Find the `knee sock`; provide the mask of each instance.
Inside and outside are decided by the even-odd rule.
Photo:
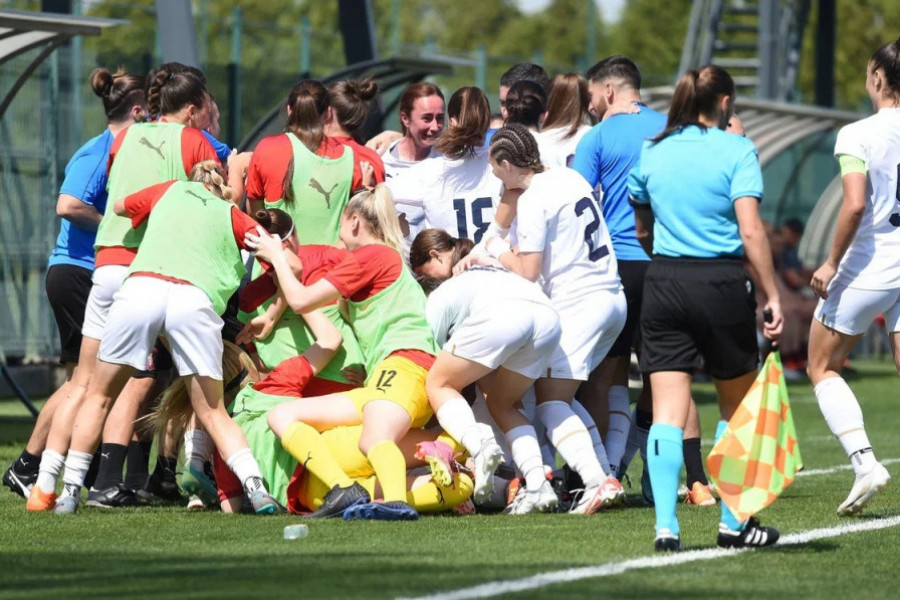
[[[436,414],[438,421],[443,429],[466,448],[470,455],[474,456],[481,450],[482,445],[494,440],[483,438],[483,432],[476,421],[471,408],[462,397],[457,397],[443,404]]]
[[[80,499],[80,492],[81,488],[84,484],[85,478],[90,467],[93,455],[88,453],[69,450],[65,460],[65,470],[63,478],[64,488],[62,497],[72,496]]]
[[[397,501],[406,502],[407,498],[406,489],[406,466],[403,454],[394,442],[386,440],[377,443],[368,450],[367,457],[372,465],[382,489],[383,497],[385,502],[392,502]]]
[[[210,437],[205,431],[198,429],[189,430],[184,433],[184,452],[186,462],[195,470],[199,472],[203,472],[206,462],[210,462],[211,453],[213,445]]]
[[[65,457],[57,452],[50,450],[46,450],[42,453],[36,485],[44,492],[51,493],[55,492],[58,477],[65,463]]]
[[[42,457],[39,455],[34,455],[23,449],[19,457],[14,462],[12,466],[15,473],[19,475],[31,475],[39,472],[40,463]]]
[[[690,438],[683,440],[683,457],[686,470],[686,479],[687,487],[690,491],[695,482],[699,482],[703,485],[708,485],[708,481],[704,470],[701,449],[701,438]]]
[[[438,435],[435,441],[439,441],[448,444],[453,450],[454,454],[464,454],[468,452],[467,448],[464,446],[452,436],[445,431]],[[490,431],[490,426],[480,426],[482,430],[486,429]],[[461,462],[465,461],[463,457],[460,456],[456,458]],[[484,430],[481,434],[484,435]]]
[[[815,386],[814,391],[821,411],[831,431],[842,445],[856,474],[870,473],[877,463],[876,459],[864,427],[863,415],[859,404],[851,389],[841,377],[833,377],[821,381]]]
[[[656,523],[656,530],[668,529],[675,535],[679,535],[680,531],[676,515],[677,493],[683,459],[682,450],[683,429],[666,424],[653,424],[649,431],[647,452],[649,470],[655,503]]]
[[[316,429],[302,422],[295,422],[286,429],[281,439],[282,446],[302,465],[331,489],[335,486],[348,487],[352,485],[352,481],[341,468],[329,450],[327,444]]]
[[[643,461],[646,465],[646,457],[647,437],[649,433],[649,429],[652,424],[652,413],[638,409],[636,406],[632,414],[632,425],[630,429],[625,451],[619,466],[618,471],[619,475],[623,474],[627,469],[633,459],[635,454],[639,452]]]
[[[608,469],[612,472],[614,472],[611,468],[612,464],[608,456],[606,447],[603,442],[595,422],[587,410],[578,400],[574,400],[571,405],[573,412],[581,419],[588,431],[597,458],[604,470]]]
[[[102,490],[116,486],[122,482],[122,474],[127,451],[127,447],[121,444],[103,443],[100,447],[100,452],[101,458],[96,479],[93,487],[98,490]]]
[[[523,425],[514,428],[505,433],[514,462],[524,478],[527,490],[536,491],[541,487],[546,479],[544,471],[544,464],[534,427],[530,425]]]
[[[724,500],[720,502],[721,506],[721,515],[720,522],[724,524],[733,531],[739,531],[743,530],[745,523],[740,522],[728,508]],[[728,425],[728,421],[720,420],[717,424],[715,439],[717,443],[724,434]]]
[[[149,475],[148,468],[152,442],[148,441],[133,441],[129,443],[126,464],[126,473],[124,481],[125,485],[132,489],[139,489],[143,487]]]
[[[247,494],[251,494],[257,491],[268,493],[263,482],[261,472],[258,464],[249,448],[243,448],[234,453],[226,459],[226,463],[231,470],[240,480],[244,489]]]
[[[606,438],[606,450],[615,476],[624,454],[631,427],[631,417],[629,392],[627,386],[611,386],[608,396],[609,414],[609,426]]]
[[[598,486],[605,478],[606,474],[599,462],[592,446],[590,436],[584,424],[575,414],[567,403],[563,401],[549,401],[537,405],[536,415],[546,426],[551,442],[570,468],[579,474],[586,487]]]
[[[474,486],[473,480],[464,474],[454,474],[454,481],[452,486],[440,486],[431,480],[416,486],[411,490],[407,491],[407,503],[414,507],[417,511],[424,513],[433,513],[449,511],[461,504],[471,497]]]
[[[177,457],[169,457],[158,455],[156,461],[156,463],[152,477],[161,482],[175,483],[176,479]]]

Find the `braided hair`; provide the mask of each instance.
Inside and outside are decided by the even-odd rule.
[[[490,141],[490,157],[496,164],[505,160],[515,167],[531,169],[535,173],[542,173],[544,168],[541,162],[537,141],[532,133],[525,126],[516,123],[506,125],[497,131]]]
[[[148,80],[147,98],[149,117],[152,122],[164,115],[175,113],[186,106],[191,105],[201,108],[206,104],[208,97],[204,78],[199,70],[176,63],[166,63],[149,75]]]
[[[224,170],[218,162],[212,159],[206,159],[195,164],[192,168],[189,178],[191,181],[198,182],[205,184],[213,194],[224,200],[231,201],[233,197],[233,191],[227,184],[227,177]]]

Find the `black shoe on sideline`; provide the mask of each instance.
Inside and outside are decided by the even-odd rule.
[[[776,529],[769,527],[761,526],[759,522],[756,518],[751,517],[742,531],[734,531],[730,529],[724,524],[720,522],[717,543],[718,547],[725,548],[765,547],[775,544],[779,538],[780,534]]]
[[[3,476],[2,481],[3,485],[10,489],[10,491],[19,495],[25,499],[29,496],[31,488],[36,482],[38,474],[37,472],[30,474],[23,475],[14,470],[15,462],[6,471]]]
[[[654,547],[657,552],[676,552],[681,550],[681,544],[680,537],[675,535],[668,529],[663,529],[658,532],[654,542]]]
[[[141,504],[133,491],[120,483],[115,486],[101,490],[97,490],[91,489],[88,494],[86,505],[94,507],[106,508],[134,507]]]
[[[338,517],[342,516],[345,510],[356,505],[370,502],[370,498],[367,491],[358,483],[354,482],[351,486],[342,488],[338,486],[333,487],[325,496],[322,506],[317,510],[306,516],[310,519],[322,519]]]
[[[156,477],[151,475],[148,479],[145,485],[141,489],[136,491],[136,496],[142,500],[154,503],[166,503],[183,504],[185,500],[176,482],[161,481]]]

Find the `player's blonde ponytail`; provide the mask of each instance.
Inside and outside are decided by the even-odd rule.
[[[144,417],[145,427],[156,434],[164,435],[168,425],[171,421],[173,434],[178,438],[186,430],[193,411],[185,378],[179,378],[164,391],[155,410]],[[224,384],[224,402],[225,406],[231,403],[236,394],[258,377],[258,373],[250,357],[238,346],[225,340],[222,359]]]
[[[192,168],[189,178],[192,181],[204,183],[212,193],[224,200],[232,201],[233,197],[233,191],[227,184],[227,177],[225,172],[221,165],[214,160],[210,159],[206,159],[195,164]]]
[[[391,193],[384,184],[380,184],[371,191],[360,192],[351,197],[344,211],[348,215],[358,215],[364,219],[371,229],[373,235],[386,245],[393,248],[405,256],[407,246],[399,224],[398,218]]]

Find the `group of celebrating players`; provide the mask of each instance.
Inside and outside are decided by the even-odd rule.
[[[87,505],[108,508],[187,500],[190,506],[270,514],[287,510],[314,518],[412,520],[427,512],[501,510],[509,515],[556,511],[587,515],[625,502],[619,478],[638,450],[644,459],[643,496],[657,511],[655,549],[667,552],[681,547],[676,510],[682,464],[687,467],[687,502],[704,506],[716,504],[703,471],[698,420],[690,389],[693,370],[702,367],[715,382],[722,414],[717,439],[756,376],[759,362],[755,284],[767,297],[762,335],[777,343],[783,323],[769,247],[758,211],[763,189],[758,155],[734,116],[735,83],[725,70],[712,65],[689,71],[677,83],[668,117],[641,103],[639,68],[626,57],[612,55],[580,74],[547,75],[538,65],[517,64],[500,79],[500,114],[492,118],[488,98],[478,87],[462,87],[448,98],[433,83],[413,83],[400,97],[401,132],[384,132],[363,145],[360,135],[378,86],[370,79],[334,83],[300,80],[287,95],[285,133],[264,138],[251,153],[236,153],[216,140],[218,112],[202,71],[173,62],[143,77],[97,69],[90,79],[110,124],[71,158],[57,204],[63,225],[47,273],[47,291],[59,328],[67,380],[47,401],[25,450],[4,475],[4,484],[27,499],[27,511],[75,514],[87,485]],[[900,268],[889,252],[898,242],[895,209],[900,141],[900,41],[880,47],[867,67],[867,88],[878,114],[841,130],[835,151],[842,168],[845,198],[833,251],[811,281],[821,300],[811,332],[809,370],[825,419],[846,450],[858,477],[839,513],[858,513],[891,478],[872,453],[857,400],[838,373],[848,353],[872,320],[884,313],[890,332],[900,330]],[[753,519],[740,523],[722,503],[719,547],[768,546],[778,540],[778,531]],[[634,411],[629,406],[628,369],[636,350],[645,382]],[[147,467],[153,438],[158,454],[152,475]],[[184,459],[180,481],[175,476],[182,440]]]

